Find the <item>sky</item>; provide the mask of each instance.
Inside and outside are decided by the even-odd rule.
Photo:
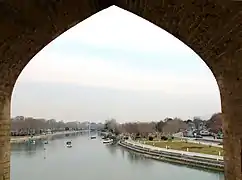
[[[96,14],[81,22],[58,37],[37,54],[24,69],[16,82],[12,97],[12,116],[19,115],[69,121],[87,121],[99,122],[114,117],[118,122],[137,121],[157,121],[169,117],[179,117],[185,120],[197,116],[208,118],[214,113],[221,111],[219,90],[215,79],[211,71],[199,56],[182,42],[164,30],[141,18],[115,6],[113,6]]]

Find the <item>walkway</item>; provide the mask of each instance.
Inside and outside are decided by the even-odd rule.
[[[182,151],[170,149],[162,148],[149,145],[143,144],[130,140],[127,140],[125,141],[134,145],[140,146],[144,148],[148,148],[152,150],[158,150],[166,152],[176,153],[184,155],[193,156],[207,158],[221,160],[223,160],[223,156],[219,156],[206,154],[191,152]]]
[[[200,139],[191,138],[187,137],[183,137],[182,133],[177,133],[173,135],[175,136],[173,137],[181,138],[179,139],[184,139],[188,140],[188,142],[194,143],[198,143],[206,145],[210,145],[215,147],[219,147],[224,148],[222,147],[224,146],[219,144],[223,142],[223,140],[221,139],[214,139],[210,137],[204,137]]]
[[[212,142],[208,142],[200,140],[195,140],[191,138],[187,138],[187,141],[193,143],[201,144],[206,145],[211,145],[211,146],[223,148],[223,145],[218,145],[220,144]]]

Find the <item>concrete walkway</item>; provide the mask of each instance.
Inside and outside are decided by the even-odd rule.
[[[126,140],[126,142],[131,143],[131,144],[139,146],[144,148],[148,148],[152,150],[158,150],[166,152],[170,152],[177,153],[190,156],[194,156],[206,158],[221,160],[223,160],[223,156],[219,156],[206,154],[191,152],[189,152],[177,150],[162,148],[149,145],[139,143],[135,141],[130,140]]]
[[[202,141],[198,140],[190,139],[188,137],[187,141],[193,143],[201,144],[206,145],[211,145],[211,146],[223,148],[223,145],[219,145],[218,143],[208,142],[204,141],[200,140]]]
[[[186,140],[189,142],[194,143],[198,143],[206,145],[210,145],[215,147],[219,147],[223,148],[223,145],[218,145],[224,141],[221,139],[216,139],[214,140],[213,138],[209,137],[204,137],[200,139],[191,138],[187,137],[183,137],[182,133],[176,133],[178,134],[174,134],[174,137]]]

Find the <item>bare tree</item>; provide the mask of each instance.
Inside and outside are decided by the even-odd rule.
[[[222,113],[216,113],[212,115],[210,119],[206,122],[207,127],[209,128],[211,132],[216,133],[217,133],[222,130]]]
[[[107,120],[106,120],[104,125],[104,129],[110,132],[119,134],[120,132],[120,128],[118,128],[118,124],[115,119],[111,118],[113,119]]]
[[[203,120],[199,117],[195,117],[193,118],[193,122],[195,125],[196,130],[197,129],[201,129],[201,125],[203,122]]]
[[[188,126],[185,122],[178,118],[174,118],[173,120],[166,121],[166,122],[163,127],[162,130],[163,133],[168,134],[172,134],[177,133],[184,130],[188,128]]]
[[[165,124],[165,122],[161,120],[156,124],[156,129],[158,132],[162,132],[163,127]]]
[[[31,117],[28,117],[18,116],[16,117],[11,119],[12,121],[11,126],[11,130],[18,134],[23,134],[21,133],[28,134],[38,134],[48,129],[52,129],[52,131],[59,131],[64,130],[65,127],[67,127],[75,129],[78,127],[80,127],[80,122],[77,121],[64,123],[63,121],[57,121],[54,119],[47,120],[43,119],[35,119]]]

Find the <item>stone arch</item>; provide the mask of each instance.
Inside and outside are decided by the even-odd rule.
[[[242,144],[241,140],[242,136],[241,130],[242,124],[242,112],[240,109],[242,106],[242,63],[240,60],[242,53],[242,14],[240,11],[242,6],[242,2],[238,1],[230,1],[208,0],[203,1],[187,0],[189,1],[171,0],[154,1],[148,0],[84,0],[80,1],[74,0],[41,0],[33,1],[27,0],[19,2],[16,0],[0,2],[0,58],[0,134],[0,177],[5,180],[10,179],[9,175],[10,163],[10,144],[9,140],[10,126],[10,100],[13,87],[18,76],[33,56],[37,53],[51,41],[71,27],[97,12],[112,5],[116,5],[137,15],[151,22],[172,34],[194,50],[204,61],[212,71],[218,83],[221,92],[222,110],[224,114],[225,150],[225,176],[227,180],[236,180],[242,178],[242,165],[241,150]]]

